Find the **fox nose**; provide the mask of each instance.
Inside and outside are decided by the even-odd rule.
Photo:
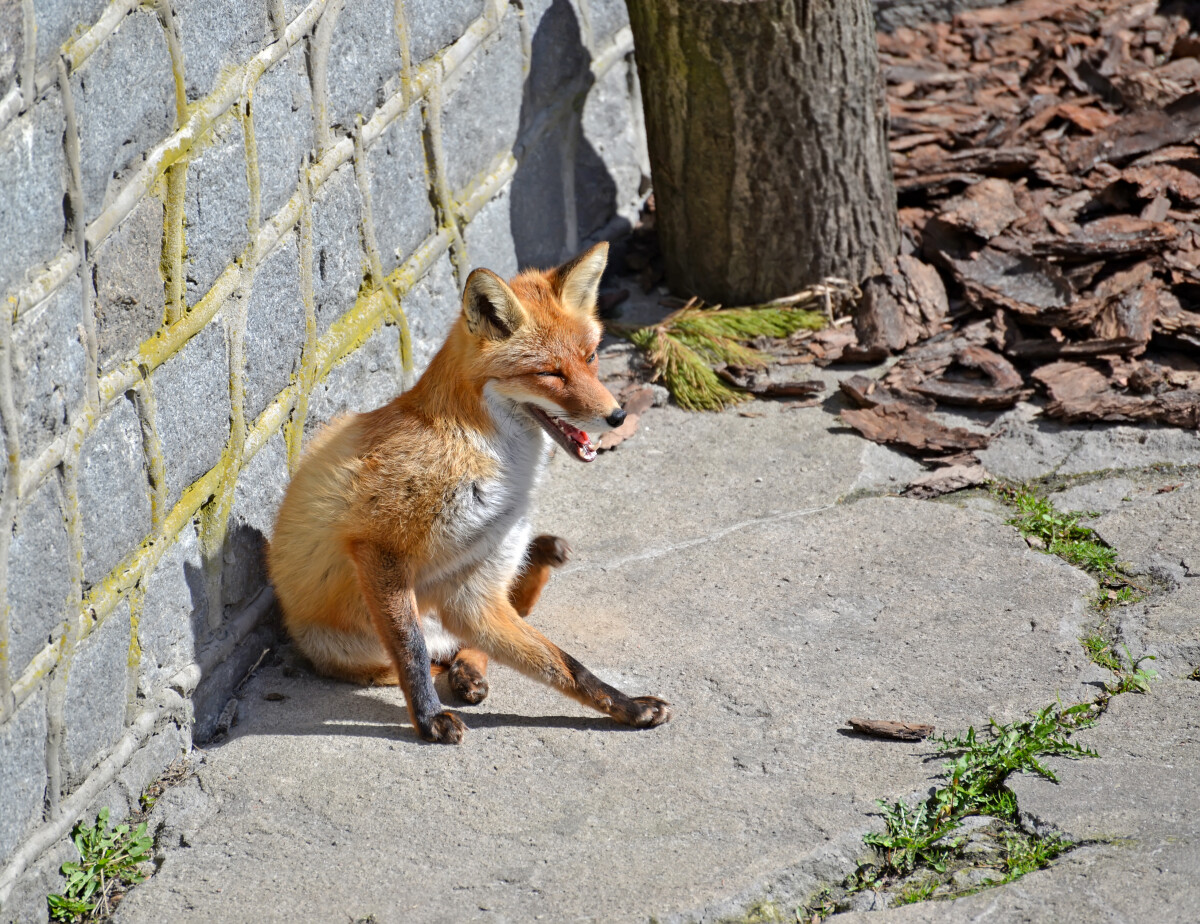
[[[606,419],[606,422],[613,428],[619,427],[622,424],[626,417],[626,412],[618,406]]]

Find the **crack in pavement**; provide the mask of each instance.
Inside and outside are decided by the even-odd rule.
[[[815,514],[839,506],[835,501],[815,507],[783,512],[746,520],[724,527],[712,533],[663,547],[654,548],[630,555],[603,562],[584,562],[564,568],[559,572],[563,576],[574,573],[597,571],[603,572],[633,563],[659,558],[675,552],[689,549],[715,541],[747,528],[794,519]]]

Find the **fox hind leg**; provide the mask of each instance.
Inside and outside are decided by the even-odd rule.
[[[528,617],[548,582],[551,572],[568,561],[571,553],[570,545],[560,537],[544,534],[533,538],[527,551],[525,565],[509,590],[509,600],[520,617]],[[489,693],[487,677],[488,655],[480,649],[463,648],[456,655],[449,668],[449,682],[452,692],[462,701],[473,705],[482,702]]]

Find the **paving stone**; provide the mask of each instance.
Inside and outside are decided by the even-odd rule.
[[[1143,601],[1117,609],[1109,620],[1115,631],[1117,645],[1128,649],[1132,656],[1153,655],[1155,660],[1146,662],[1143,667],[1152,668],[1163,678],[1173,680],[1189,679],[1200,666],[1200,576],[1183,578],[1175,588],[1151,594]]]
[[[318,334],[324,334],[332,322],[354,305],[367,265],[366,253],[362,245],[361,226],[361,201],[351,165],[345,165],[333,174],[316,193],[313,204],[313,282]]]
[[[163,204],[157,197],[149,196],[142,199],[123,222],[98,248],[93,262],[95,282],[95,320],[101,368],[107,370],[133,354],[141,343],[153,335],[164,321],[165,289],[160,267],[164,221]]]
[[[484,0],[464,0],[454,3],[445,3],[440,0],[404,0],[404,11],[409,38],[410,56],[413,63],[418,64],[458,39],[470,24],[484,13]]]
[[[140,422],[131,400],[120,399],[99,422],[83,443],[78,476],[78,495],[83,537],[83,578],[86,586],[103,579],[119,561],[135,548],[151,530],[151,512]],[[112,510],[123,511],[120,517],[113,517]]]
[[[799,894],[819,885],[818,870],[851,871],[861,846],[858,833],[876,821],[874,799],[906,796],[930,785],[926,744],[887,746],[838,733],[848,715],[918,716],[951,733],[1080,693],[1087,664],[1077,639],[1094,582],[1060,561],[1033,553],[995,516],[895,497],[836,505],[856,476],[857,439],[831,429],[824,411],[777,411],[761,419],[688,414],[667,408],[647,414],[635,442],[587,467],[558,455],[551,463],[535,526],[570,538],[576,557],[552,581],[533,618],[536,626],[618,687],[671,698],[676,718],[653,732],[608,733],[609,721],[497,666],[487,703],[463,716],[469,730],[462,748],[433,749],[415,744],[395,690],[366,690],[268,666],[242,690],[238,725],[210,758],[217,814],[190,837],[188,850],[170,850],[158,875],[126,900],[125,922],[153,921],[186,902],[197,917],[218,918],[254,897],[278,917],[392,914],[396,920],[505,919],[661,920],[758,887],[783,870]],[[426,829],[435,817],[442,835],[394,863],[396,838]],[[331,870],[319,887],[300,892],[285,886],[290,868]],[[386,789],[388,810],[363,812],[362,792]],[[473,780],[470,800],[448,795],[464,777]],[[420,894],[399,908],[394,902],[421,882]]]
[[[648,159],[636,125],[639,104],[631,95],[632,61],[624,59],[611,67],[590,90],[583,108],[580,141],[576,152],[575,175],[575,196],[579,238],[584,241],[601,230],[615,214],[622,213],[632,225],[643,182],[649,175]]]
[[[525,87],[525,102],[524,125],[535,114],[561,100],[566,103],[565,92],[572,87],[582,91],[590,81],[590,56],[584,44],[580,14],[569,0],[531,0],[524,5],[524,15],[532,35],[529,71]]]
[[[994,435],[989,447],[977,453],[988,472],[997,477],[1024,480],[1051,474],[1072,475],[1108,470],[1146,467],[1157,464],[1192,464],[1200,462],[1200,432],[1150,425],[1068,425],[1040,416],[1037,406],[1024,403],[998,417],[989,429]]]
[[[1130,478],[1116,477],[1073,486],[1053,494],[1048,498],[1058,510],[1106,513],[1117,509],[1135,493],[1139,493],[1139,484]]]
[[[186,182],[185,217],[186,257],[184,263],[188,303],[193,306],[209,289],[218,276],[243,250],[248,242],[249,196],[245,167],[244,135],[240,123],[229,112],[214,126],[202,147],[190,160]]]
[[[249,602],[267,583],[265,563],[266,541],[272,531],[276,514],[288,480],[287,452],[282,433],[276,433],[242,469],[235,490],[223,554],[222,596],[226,609],[237,609]]]
[[[77,275],[18,320],[13,330],[13,384],[14,402],[21,415],[21,452],[26,459],[33,459],[66,429],[84,401],[87,370],[87,352],[83,342],[81,284]]]
[[[174,11],[184,58],[185,89],[189,100],[197,100],[207,95],[214,89],[222,74],[241,64],[274,39],[267,13],[268,4],[261,0],[175,0]]]
[[[94,24],[99,18],[107,4],[107,0],[40,0],[35,9],[37,56],[40,65],[61,51],[63,45],[79,36]]]
[[[173,70],[163,30],[155,13],[138,9],[129,14],[71,78],[80,146],[81,174],[87,220],[91,222],[120,187],[126,171],[141,162],[143,153],[170,133],[176,124]]]
[[[455,321],[461,313],[461,300],[452,262],[448,251],[438,259],[428,273],[419,280],[401,301],[409,326],[415,372],[419,374],[424,370],[444,341]]]
[[[327,80],[330,120],[344,132],[353,131],[356,115],[361,114],[364,122],[369,119],[377,106],[398,89],[401,63],[398,33],[396,28],[394,0],[346,0],[333,30],[328,56]]]
[[[137,628],[142,655],[139,665],[139,693],[147,698],[182,668],[195,661],[198,639],[205,636],[207,625],[208,601],[202,557],[194,525],[188,523],[144,583],[145,593]]]
[[[586,0],[588,17],[591,28],[594,48],[601,49],[621,29],[629,25],[628,10],[623,0]]]
[[[70,551],[62,507],[62,499],[57,478],[49,477],[18,512],[9,550],[7,601],[9,606],[8,666],[10,677],[18,678],[34,655],[50,642],[61,626],[72,598]]]
[[[289,233],[256,269],[252,289],[248,300],[244,347],[246,361],[245,398],[244,408],[247,422],[253,422],[279,391],[288,385],[294,372],[299,368],[301,350],[305,337],[305,308],[301,292],[298,243],[295,235]]]
[[[229,364],[223,320],[218,316],[196,335],[176,354],[160,366],[152,375],[156,406],[156,426],[165,464],[168,510],[178,502],[183,490],[209,471],[219,460],[230,432]]]
[[[878,28],[890,32],[902,27],[914,27],[934,21],[949,21],[955,13],[966,10],[998,5],[995,0],[873,0]]]
[[[368,153],[367,158],[371,176],[371,198],[376,240],[384,272],[389,273],[415,250],[434,231],[434,216],[422,137],[422,121],[419,109],[414,106],[407,115],[392,122]]]
[[[0,96],[5,95],[16,84],[24,50],[22,1],[18,0],[0,0]]]
[[[384,326],[356,351],[332,369],[327,377],[312,389],[305,428],[305,439],[311,438],[321,425],[335,417],[348,411],[361,412],[376,409],[389,401],[401,391],[402,373],[399,351],[399,331],[396,327]]]
[[[486,267],[507,279],[517,273],[519,264],[512,222],[512,195],[513,185],[510,181],[490,202],[484,206],[465,229],[464,236],[470,268]]]
[[[1168,493],[1144,495],[1089,524],[1105,542],[1117,549],[1122,560],[1131,564],[1138,572],[1157,574],[1173,582],[1188,578],[1200,578],[1200,482],[1191,481]]]
[[[525,150],[518,160],[518,167],[510,185],[511,207],[510,225],[518,264],[521,268],[554,266],[571,256],[577,241],[567,221],[563,172],[569,162],[566,155],[568,120],[564,120],[545,133],[533,147]]]
[[[8,721],[0,725],[0,792],[4,793],[4,811],[0,813],[0,863],[4,862],[20,842],[21,838],[36,824],[41,821],[47,780],[45,757],[47,737],[45,693],[39,692],[29,698]]]
[[[65,227],[63,200],[66,189],[66,166],[62,140],[65,127],[60,96],[52,90],[26,114],[15,120],[0,133],[0,227],[5,228],[5,246],[0,249],[0,290],[7,292],[22,282],[30,265],[50,259],[61,249]]]
[[[447,82],[442,114],[444,147],[447,157],[447,178],[453,192],[460,196],[465,187],[481,178],[497,156],[513,147],[522,121],[522,105],[525,70],[519,25],[515,13],[509,12],[497,34],[476,51],[472,59],[460,67]]]
[[[293,48],[286,57],[265,73],[256,84],[253,100],[255,135],[259,166],[261,213],[264,220],[276,213],[289,199],[297,187],[302,159],[313,150],[313,113],[310,86],[307,75],[303,44]]]
[[[124,731],[128,698],[127,673],[129,665],[131,633],[129,601],[122,601],[114,611],[80,643],[68,666],[68,675],[63,710],[64,732],[61,755],[65,779],[71,789],[82,780],[109,747],[114,744]]]

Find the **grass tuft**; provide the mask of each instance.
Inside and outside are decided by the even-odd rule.
[[[808,306],[824,303],[828,312],[833,299],[843,301],[853,297],[854,289],[842,280],[830,279],[792,296],[761,305],[735,308],[706,307],[695,299],[657,324],[627,333],[628,338],[648,356],[654,370],[654,380],[663,382],[678,405],[690,410],[720,410],[749,399],[750,395],[720,378],[713,370],[714,365],[728,364],[757,369],[767,368],[773,357],[746,344],[759,337],[784,338],[800,330],[820,330],[827,322],[827,315]]]

